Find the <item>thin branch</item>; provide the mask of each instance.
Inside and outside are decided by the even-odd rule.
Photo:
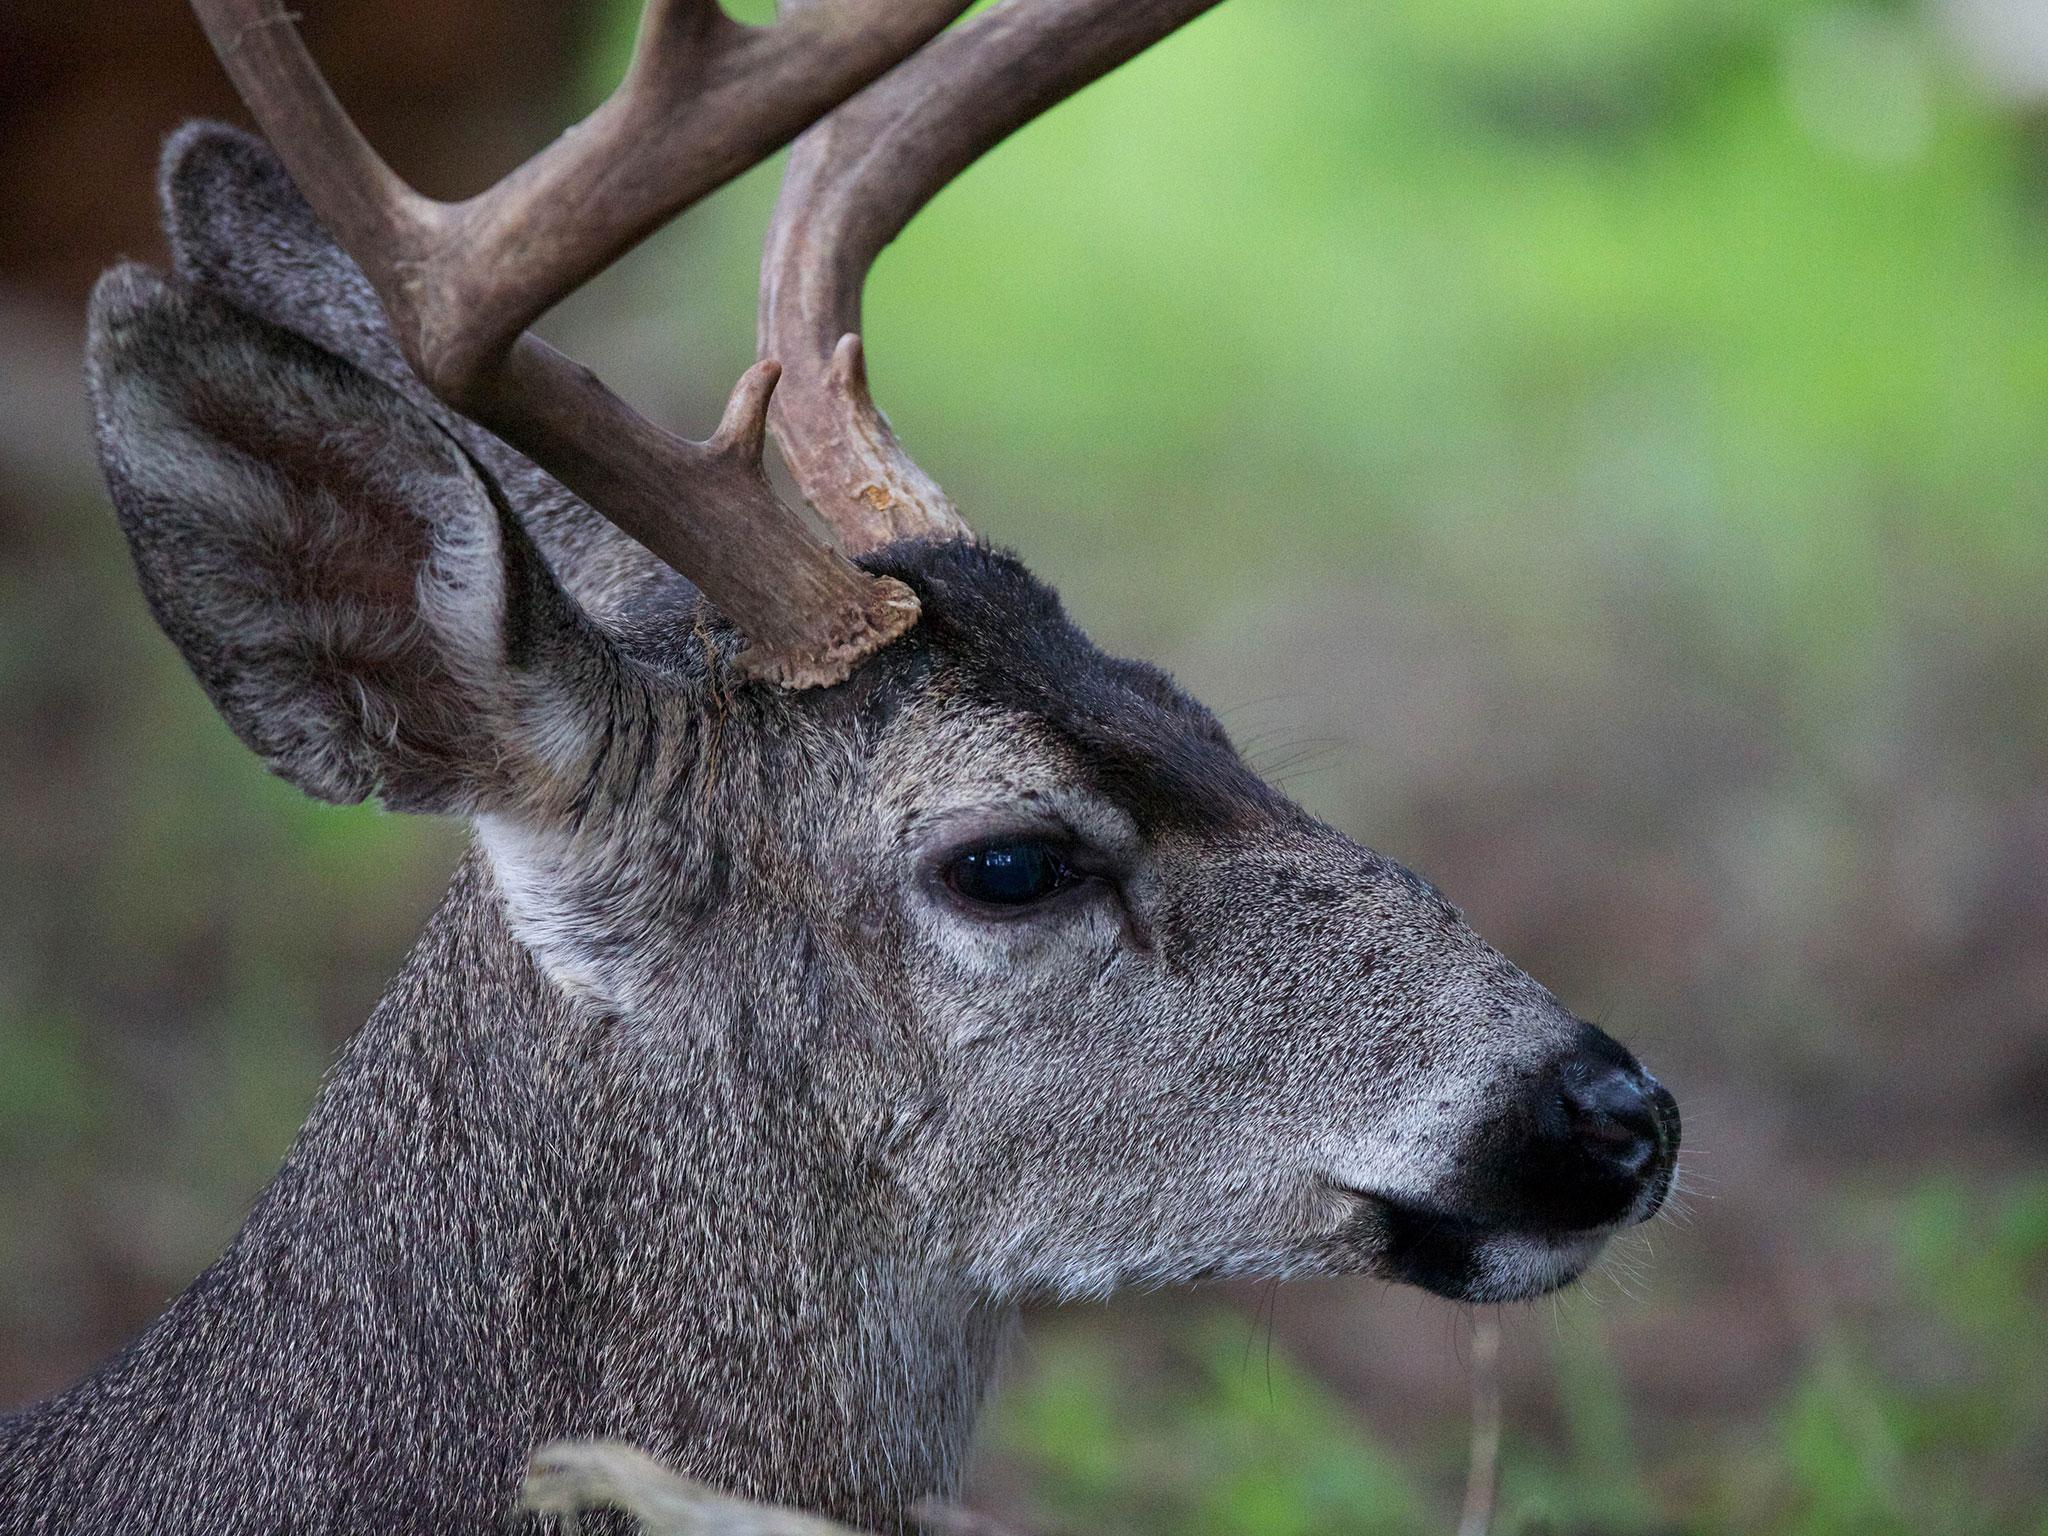
[[[676,1474],[645,1453],[618,1441],[560,1442],[540,1448],[532,1456],[522,1490],[521,1509],[572,1519],[589,1510],[616,1509],[632,1515],[646,1536],[852,1536],[847,1527],[796,1511],[736,1498]]]
[[[1476,1315],[1471,1344],[1472,1415],[1467,1478],[1458,1536],[1489,1536],[1496,1508],[1503,1419],[1503,1399],[1500,1362],[1501,1330],[1498,1317],[1489,1311]]]
[[[635,1518],[644,1536],[855,1536],[848,1528],[829,1520],[790,1509],[737,1498],[677,1474],[639,1450],[617,1441],[558,1442],[538,1449],[531,1458],[522,1493],[521,1509],[560,1517],[570,1530],[583,1511],[617,1509]],[[913,1511],[914,1529],[936,1536],[1008,1536],[1004,1529],[981,1517],[928,1501]]]

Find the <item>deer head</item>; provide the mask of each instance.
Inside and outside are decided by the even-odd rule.
[[[1676,1166],[1676,1105],[1627,1053],[1489,947],[1428,882],[1311,818],[1247,768],[1216,719],[1155,668],[1098,652],[1018,562],[977,542],[870,401],[857,337],[860,284],[877,252],[943,183],[1011,129],[1200,11],[1208,0],[1009,0],[943,33],[959,1],[867,0],[793,7],[772,29],[739,28],[707,0],[651,0],[627,83],[591,120],[470,203],[432,204],[399,183],[354,131],[270,0],[198,0],[197,9],[291,178],[251,139],[189,129],[166,160],[176,276],[118,268],[96,294],[90,354],[103,456],[150,604],[232,727],[274,770],[316,797],[471,817],[508,927],[592,1047],[576,1057],[623,1104],[667,1086],[658,1114],[777,1121],[795,1182],[879,1247],[994,1302],[1227,1275],[1374,1273],[1474,1301],[1530,1297],[1577,1277],[1613,1232],[1656,1211]],[[656,224],[815,121],[797,142],[766,248],[758,363],[705,444],[649,424],[524,327]],[[778,501],[759,470],[768,422],[818,521]],[[659,1163],[666,1141],[651,1129],[635,1156]]]

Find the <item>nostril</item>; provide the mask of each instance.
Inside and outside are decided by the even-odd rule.
[[[1514,1219],[1547,1230],[1588,1231],[1646,1219],[1663,1203],[1675,1169],[1681,1133],[1676,1101],[1618,1042],[1587,1024],[1575,1049],[1558,1055],[1534,1078],[1503,1120],[1497,1145],[1514,1148],[1503,1182],[1517,1204]]]
[[[1634,1073],[1617,1066],[1597,1073],[1588,1080],[1561,1084],[1560,1097],[1571,1132],[1586,1152],[1626,1175],[1640,1174],[1656,1154],[1659,1140],[1659,1123],[1651,1088]]]

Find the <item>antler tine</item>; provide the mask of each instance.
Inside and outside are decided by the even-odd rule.
[[[967,530],[951,500],[909,457],[870,396],[859,334],[863,283],[876,256],[938,191],[982,154],[1027,122],[1216,4],[1218,0],[1007,0],[942,35],[801,136],[792,151],[764,250],[758,331],[760,355],[779,359],[786,371],[769,413],[786,461],[805,496],[855,553],[899,538],[959,536]],[[819,8],[820,0],[780,0],[781,25],[796,24]]]
[[[406,358],[439,398],[504,438],[684,575],[749,636],[748,669],[793,687],[838,681],[864,656],[914,623],[918,604],[902,584],[860,573],[771,491],[759,465],[760,420],[775,373],[757,368],[736,389],[727,424],[709,443],[690,442],[643,419],[588,372],[525,331],[547,309],[676,213],[763,157],[921,45],[963,9],[967,0],[839,0],[765,29],[733,23],[713,0],[649,0],[625,82],[592,116],[476,198],[452,205],[424,198],[386,167],[334,97],[277,0],[191,0],[216,52],[315,212],[362,268],[384,304]]]

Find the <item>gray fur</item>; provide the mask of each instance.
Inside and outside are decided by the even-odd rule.
[[[1216,1277],[1362,1273],[1415,1279],[1400,1213],[1436,1212],[1468,1234],[1469,1261],[1437,1286],[1484,1300],[1534,1294],[1567,1281],[1661,1190],[1567,1234],[1539,1230],[1525,1153],[1545,1081],[1591,1032],[1475,935],[1428,883],[1308,817],[1246,769],[1215,720],[1154,669],[1098,653],[1014,560],[968,544],[898,547],[871,562],[919,590],[924,619],[840,688],[791,695],[735,681],[736,636],[681,583],[635,578],[605,540],[494,447],[424,402],[261,150],[207,129],[181,136],[166,174],[180,277],[117,270],[96,298],[92,370],[108,477],[152,607],[234,729],[281,773],[315,794],[470,814],[478,843],[404,971],[328,1081],[295,1147],[233,1246],[137,1343],[73,1390],[0,1425],[0,1530],[29,1533],[481,1532],[506,1528],[526,1452],[556,1436],[617,1436],[719,1485],[890,1530],[911,1500],[956,1486],[973,1421],[1020,1303]],[[938,875],[958,848],[1025,832],[1062,839],[1091,877],[1040,907],[999,918],[961,903]]]

